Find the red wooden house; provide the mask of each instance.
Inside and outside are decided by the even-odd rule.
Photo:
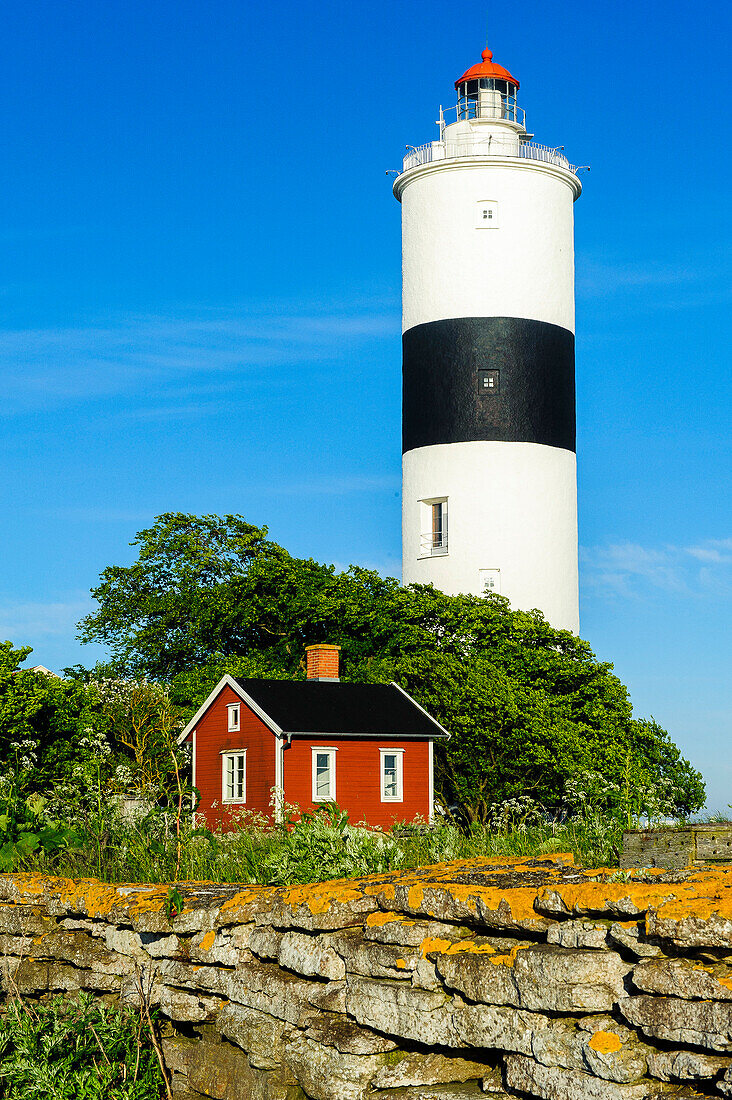
[[[388,828],[395,821],[433,818],[433,741],[449,737],[448,732],[396,684],[342,684],[338,677],[339,646],[320,645],[307,647],[307,679],[303,681],[241,679],[225,675],[184,729],[180,739],[191,743],[193,783],[201,795],[198,810],[210,827],[227,826],[244,809],[277,816],[282,802],[308,810],[333,801],[348,813],[350,821]]]

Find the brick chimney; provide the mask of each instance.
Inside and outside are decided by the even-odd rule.
[[[339,658],[340,646],[327,644],[314,644],[306,647],[307,667],[307,680],[324,681],[339,682]]]

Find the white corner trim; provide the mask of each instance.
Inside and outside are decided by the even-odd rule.
[[[431,739],[428,743],[428,803],[429,809],[428,820],[431,825],[434,821],[434,743]]]
[[[182,731],[178,738],[178,743],[182,743],[226,686],[230,687],[239,697],[268,727],[275,735],[282,735],[283,731],[279,726],[255,701],[237,682],[231,675],[225,674],[217,684],[204,702]]]
[[[278,735],[275,738],[275,767],[274,772],[275,778],[273,794],[273,811],[275,823],[281,823],[283,819],[284,795],[284,739]]]

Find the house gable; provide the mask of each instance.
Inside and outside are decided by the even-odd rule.
[[[187,726],[183,734],[193,738],[193,758],[194,785],[199,791],[200,799],[197,809],[210,827],[228,826],[243,809],[269,815],[271,811],[271,793],[276,781],[276,755],[279,750],[279,742],[276,734],[230,684],[224,683],[217,686],[216,696],[199,710],[197,723]],[[245,756],[245,800],[227,804],[224,789],[224,758],[227,753]],[[240,705],[238,729],[229,729],[229,707],[234,704]]]
[[[224,688],[229,687],[273,733],[281,735],[283,731],[277,724],[259,705],[234,677],[226,673],[213,689],[207,698],[186,725],[178,738],[178,743],[181,744],[189,738],[207,711],[217,700]]]

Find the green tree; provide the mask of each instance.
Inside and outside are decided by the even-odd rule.
[[[341,645],[342,678],[365,682],[399,681],[453,734],[438,761],[439,792],[447,802],[459,802],[473,819],[483,820],[494,802],[527,792],[548,807],[561,806],[567,781],[589,771],[605,775],[607,806],[620,803],[624,789],[655,791],[661,782],[673,793],[670,804],[676,812],[692,813],[704,803],[704,788],[700,777],[656,723],[635,720],[626,688],[581,638],[551,627],[539,612],[513,611],[502,597],[447,596],[430,586],[402,586],[394,579],[354,566],[343,572],[311,560],[297,559],[267,538],[267,530],[247,524],[244,518],[166,514],[137,536],[138,559],[131,567],[110,566],[93,592],[99,607],[80,623],[82,640],[106,642],[119,673],[169,680],[172,700],[188,712],[203,700],[224,670],[239,675],[302,677],[304,645],[323,640]]]
[[[0,767],[15,766],[16,761],[33,756],[31,781],[33,788],[42,792],[52,790],[59,780],[67,775],[80,755],[82,741],[92,736],[99,728],[98,713],[86,687],[82,682],[20,667],[32,651],[30,647],[15,648],[10,641],[0,644]]]

